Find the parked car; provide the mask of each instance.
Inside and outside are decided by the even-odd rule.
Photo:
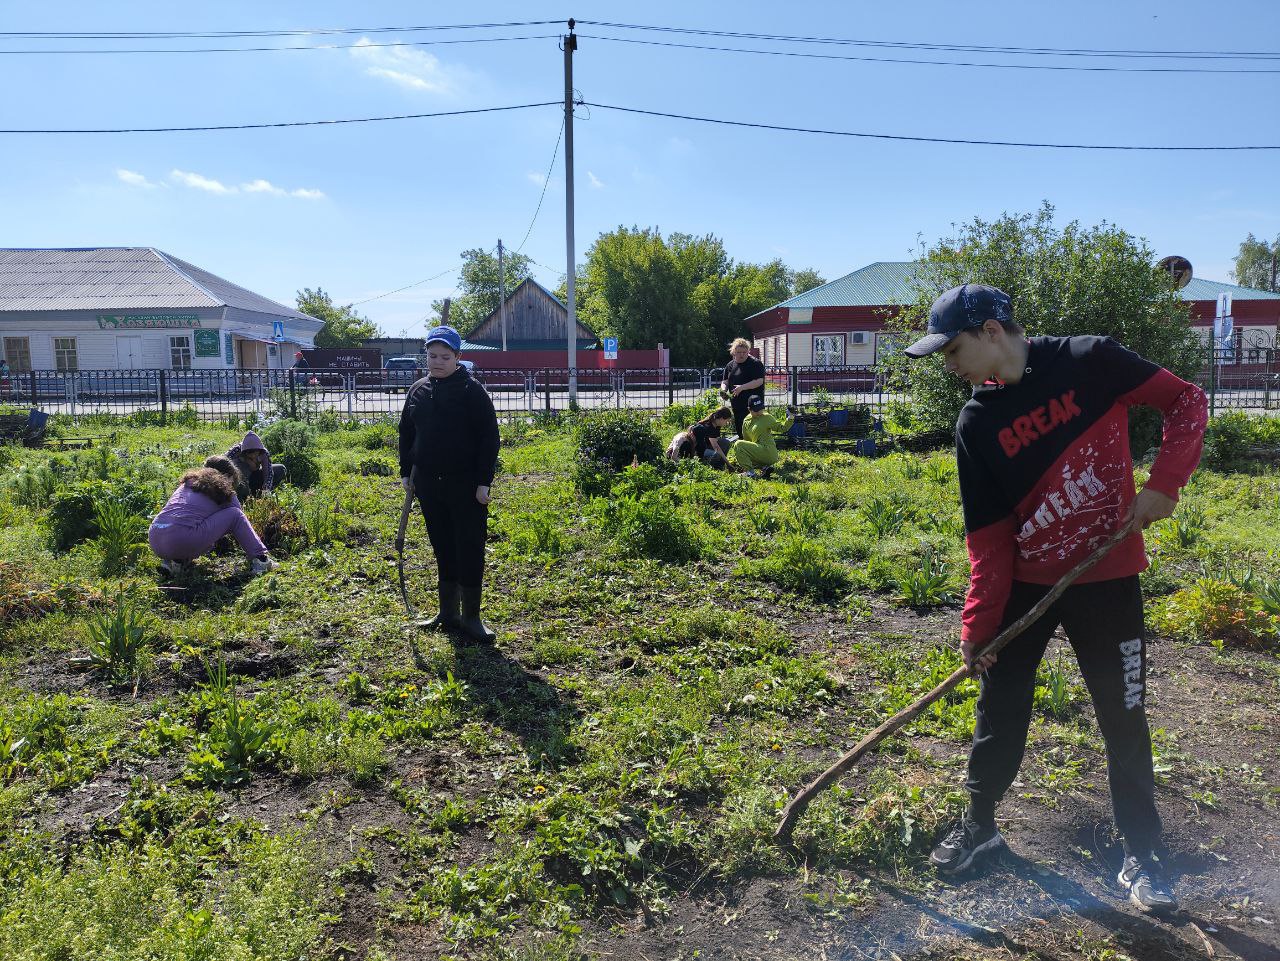
[[[419,358],[412,356],[389,357],[384,364],[382,377],[383,389],[388,392],[405,391],[417,380],[426,373],[420,365]]]

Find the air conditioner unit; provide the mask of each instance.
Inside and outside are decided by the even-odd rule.
[[[857,331],[850,334],[850,343],[856,345],[865,345],[868,341],[868,332],[864,331]]]

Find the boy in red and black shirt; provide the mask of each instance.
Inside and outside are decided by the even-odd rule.
[[[1015,779],[1025,748],[1038,666],[1055,628],[1064,626],[1089,690],[1106,747],[1110,792],[1126,856],[1118,879],[1136,906],[1147,911],[1168,911],[1176,904],[1159,867],[1160,821],[1155,805],[1150,735],[1144,708],[1146,651],[1139,573],[1147,566],[1142,535],[1136,532],[1072,585],[1043,616],[995,656],[974,661],[977,652],[1038,601],[1061,576],[1087,557],[1131,516],[1143,527],[1172,514],[1180,490],[1198,464],[1206,422],[1206,397],[1200,389],[1105,337],[1026,337],[1014,321],[1009,297],[997,288],[969,283],[945,292],[932,306],[927,335],[905,351],[915,358],[943,350],[947,370],[975,384],[956,426],[956,449],[971,576],[962,618],[961,649],[966,663],[983,670],[968,771],[969,809],[954,830],[934,850],[930,859],[941,872],[954,873],[969,867],[977,856],[1004,844],[995,823],[995,806]],[[1164,413],[1163,443],[1145,487],[1135,493],[1126,410],[1133,405],[1153,406]]]

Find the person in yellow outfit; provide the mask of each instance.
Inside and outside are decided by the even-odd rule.
[[[747,417],[743,420],[742,437],[730,448],[730,458],[737,467],[753,477],[757,475],[757,471],[769,468],[778,461],[780,456],[775,443],[774,435],[787,432],[794,422],[794,413],[790,413],[781,423],[765,411],[764,397],[752,396],[749,401]]]

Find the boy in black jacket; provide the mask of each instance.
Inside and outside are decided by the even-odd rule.
[[[399,455],[402,484],[419,497],[437,564],[440,612],[428,625],[463,630],[475,640],[488,643],[496,637],[480,618],[489,499],[499,450],[499,431],[494,407],[486,391],[458,360],[462,339],[454,328],[440,325],[429,332],[426,343],[428,376],[416,381],[408,391],[399,424]]]
[[[1126,854],[1118,881],[1143,911],[1169,911],[1177,906],[1159,864],[1161,825],[1155,805],[1150,735],[1144,708],[1146,652],[1139,574],[1147,565],[1142,535],[1136,532],[1067,590],[1044,615],[994,657],[975,659],[977,652],[1043,597],[1054,583],[1132,517],[1144,527],[1173,513],[1179,493],[1199,461],[1206,422],[1205,392],[1105,337],[1026,337],[1015,322],[1009,297],[997,288],[968,283],[941,294],[930,311],[927,335],[905,350],[913,358],[944,351],[946,369],[975,385],[956,425],[956,450],[971,576],[962,619],[961,652],[966,664],[983,670],[966,786],[971,801],[965,815],[930,857],[942,873],[957,873],[1004,843],[995,822],[995,807],[1017,775],[1025,748],[1038,665],[1057,626],[1064,626],[1092,698],[1106,750],[1112,804]],[[1140,404],[1156,407],[1164,414],[1163,443],[1142,492],[1135,493],[1127,429],[1127,407]]]

